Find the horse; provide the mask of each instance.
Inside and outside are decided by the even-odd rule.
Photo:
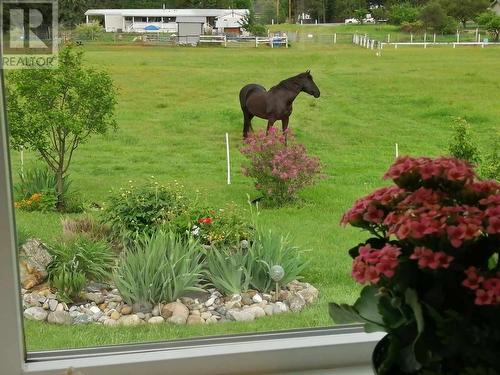
[[[253,131],[251,121],[254,116],[268,120],[267,133],[276,121],[281,120],[283,133],[288,128],[289,118],[292,113],[292,103],[301,91],[318,98],[320,97],[320,90],[314,82],[309,70],[307,71],[282,81],[268,91],[262,86],[258,84],[250,84],[246,85],[240,90],[239,97],[244,119],[243,138],[247,138],[249,131]]]

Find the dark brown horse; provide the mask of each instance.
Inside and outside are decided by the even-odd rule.
[[[320,96],[320,91],[314,82],[309,70],[282,81],[268,91],[262,86],[257,84],[248,84],[242,88],[239,95],[241,107],[244,117],[243,138],[248,137],[248,132],[252,130],[251,121],[254,116],[268,120],[267,131],[271,128],[276,121],[281,120],[283,132],[288,128],[289,118],[292,112],[292,106],[293,102],[299,93],[303,91],[317,98]]]

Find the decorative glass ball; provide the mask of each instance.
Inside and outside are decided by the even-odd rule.
[[[283,267],[279,265],[275,265],[271,267],[269,274],[273,281],[278,282],[282,280],[285,274]]]

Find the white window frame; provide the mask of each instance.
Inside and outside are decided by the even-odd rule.
[[[365,334],[359,326],[347,326],[257,334],[238,335],[166,342],[101,347],[84,349],[31,353],[26,352],[24,339],[17,254],[15,242],[15,223],[11,184],[11,177],[3,85],[3,71],[1,71],[0,120],[0,374],[19,375],[25,374],[48,375],[63,374],[65,369],[72,367],[86,375],[159,374],[194,374],[281,373],[298,371],[302,374],[309,370],[329,369],[328,373],[360,375],[371,374],[371,352],[382,334]]]

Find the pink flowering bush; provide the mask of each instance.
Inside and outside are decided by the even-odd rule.
[[[246,139],[241,151],[248,161],[243,167],[243,174],[254,179],[256,189],[263,194],[266,204],[279,206],[296,199],[299,190],[307,186],[313,185],[320,176],[321,168],[319,158],[308,156],[304,146],[296,143],[293,134],[288,130],[284,133],[271,128],[268,134],[263,131],[252,134]]]
[[[341,222],[370,232],[372,237],[348,251],[353,259],[352,276],[358,283],[365,285],[357,302],[353,306],[331,303],[330,312],[336,323],[364,322],[366,330],[382,330],[390,333],[381,350],[383,355],[376,367],[379,374],[415,373],[420,374],[500,374],[500,362],[497,357],[500,344],[500,267],[499,259],[500,245],[500,184],[496,181],[479,181],[469,163],[449,157],[431,158],[400,157],[389,169],[383,177],[393,181],[394,185],[379,189],[360,199],[343,215]]]

